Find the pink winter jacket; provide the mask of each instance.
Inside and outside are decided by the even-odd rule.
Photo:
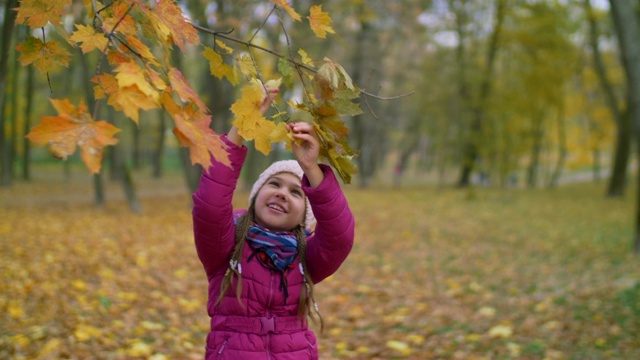
[[[225,272],[229,267],[230,254],[234,246],[235,229],[233,219],[232,198],[247,150],[232,143],[223,136],[231,162],[232,169],[214,161],[212,165],[201,177],[199,187],[193,195],[194,205],[192,212],[196,250],[205,270],[209,283],[207,312],[211,318],[211,328],[206,341],[206,360],[220,359],[251,360],[265,359],[288,360],[318,359],[318,350],[314,333],[308,329],[307,322],[298,318],[298,303],[303,280],[298,268],[298,259],[294,264],[294,269],[288,272],[288,296],[285,303],[284,293],[280,288],[280,276],[263,267],[257,259],[247,262],[251,252],[249,246],[245,245],[241,263],[242,269],[242,281],[241,306],[236,296],[237,277],[219,305],[215,304],[220,292],[221,281]],[[339,185],[330,167],[321,164],[325,179],[317,188],[311,188],[305,176],[302,181],[303,189],[310,202],[317,221],[314,233],[308,237],[307,262],[310,275],[314,283],[318,283],[335,272],[346,258],[352,247],[354,236],[354,219]]]

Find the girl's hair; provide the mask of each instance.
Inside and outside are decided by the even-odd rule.
[[[235,240],[235,244],[231,254],[230,265],[225,274],[222,281],[220,294],[216,302],[216,305],[221,302],[233,281],[234,273],[238,278],[236,289],[236,296],[241,305],[244,306],[240,298],[242,289],[242,273],[240,264],[246,238],[250,228],[255,221],[255,199],[251,203],[246,213],[240,216],[236,225]],[[320,324],[321,332],[323,331],[323,321],[314,298],[314,285],[309,274],[308,269],[306,256],[307,242],[305,230],[303,225],[298,225],[293,231],[297,240],[297,247],[300,266],[303,274],[303,284],[301,288],[300,299],[298,305],[298,316],[301,319],[307,316],[315,322]]]

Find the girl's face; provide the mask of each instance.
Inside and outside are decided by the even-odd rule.
[[[257,193],[255,203],[255,219],[258,224],[273,231],[291,231],[303,222],[306,205],[305,195],[302,189],[300,180],[296,175],[286,172],[282,172],[274,175],[267,180]]]

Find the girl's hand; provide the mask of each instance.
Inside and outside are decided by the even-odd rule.
[[[320,146],[319,138],[312,124],[304,122],[299,122],[295,123],[287,124],[294,137],[297,141],[292,141],[292,148],[293,154],[309,180],[311,187],[317,187],[322,182],[324,175],[317,162],[319,156]]]
[[[266,111],[267,111],[274,99],[278,94],[280,89],[276,88],[267,88],[266,90],[266,94],[264,95],[260,105],[260,110],[263,115]]]

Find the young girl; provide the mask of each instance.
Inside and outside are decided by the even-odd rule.
[[[207,310],[211,320],[211,328],[206,341],[206,360],[219,359],[249,360],[258,359],[290,360],[319,359],[315,335],[308,327],[307,316],[320,319],[313,295],[313,286],[334,273],[346,258],[352,247],[354,236],[354,219],[331,167],[318,163],[319,141],[312,125],[300,122],[288,125],[294,136],[300,142],[291,146],[296,159],[275,162],[261,174],[251,190],[248,209],[244,211],[232,211],[232,198],[247,151],[234,126],[223,139],[227,147],[231,168],[216,162],[202,175],[199,187],[194,194],[193,220],[196,249],[208,277],[209,285]],[[262,111],[267,109],[274,90],[263,101]],[[315,223],[315,231],[309,231]]]

